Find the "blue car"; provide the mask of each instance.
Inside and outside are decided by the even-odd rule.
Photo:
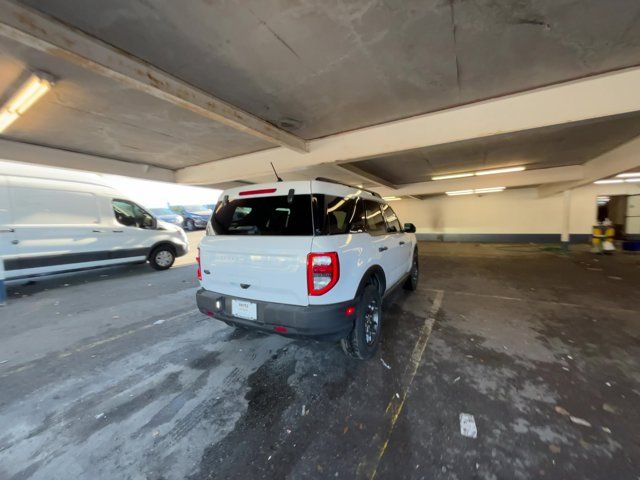
[[[183,225],[183,217],[175,213],[168,208],[149,208],[150,212],[158,219],[162,221],[182,227]]]
[[[202,205],[188,205],[184,206],[172,206],[170,207],[173,212],[183,216],[183,223],[182,225],[185,230],[190,231],[197,229],[205,229],[213,211]]]

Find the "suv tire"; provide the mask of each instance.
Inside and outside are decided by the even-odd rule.
[[[417,252],[414,252],[411,269],[409,275],[403,285],[404,290],[414,291],[417,289],[419,278],[419,258]]]
[[[170,268],[173,264],[175,260],[175,252],[174,248],[168,245],[161,245],[156,247],[149,256],[149,261],[152,268],[156,270],[166,270]]]
[[[380,337],[382,321],[382,299],[378,287],[372,283],[368,283],[364,289],[360,297],[356,310],[356,318],[354,322],[354,327],[347,338],[341,340],[341,345],[344,352],[350,357],[363,360],[371,358],[377,352]]]
[[[185,221],[185,225],[184,229],[188,231],[194,231],[195,229],[195,225],[193,220],[192,219],[188,219]]]

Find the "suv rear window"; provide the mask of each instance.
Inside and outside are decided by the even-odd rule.
[[[225,205],[219,201],[211,218],[211,226],[216,235],[262,235],[279,236],[292,235],[309,236],[313,234],[310,195],[294,195],[290,204],[287,196],[274,196],[232,200]]]
[[[315,235],[331,235],[353,233],[361,232],[365,231],[364,220],[364,213],[363,200],[360,198],[353,198],[329,195],[325,194],[316,194],[313,198],[314,209]]]

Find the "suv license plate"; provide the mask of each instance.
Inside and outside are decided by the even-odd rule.
[[[257,320],[257,307],[256,303],[240,300],[232,299],[232,315],[239,318],[250,320]]]

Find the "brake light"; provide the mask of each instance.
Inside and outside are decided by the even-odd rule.
[[[196,256],[196,260],[198,265],[197,272],[197,277],[201,282],[202,278],[201,264],[200,257],[200,249],[198,246],[198,255]]]
[[[267,194],[276,192],[276,188],[271,188],[267,189],[260,189],[243,191],[239,192],[239,196],[246,196],[263,194]]]
[[[309,253],[307,259],[307,278],[308,294],[312,296],[319,296],[324,294],[333,288],[339,280],[339,261],[337,252],[330,252],[326,253]]]

